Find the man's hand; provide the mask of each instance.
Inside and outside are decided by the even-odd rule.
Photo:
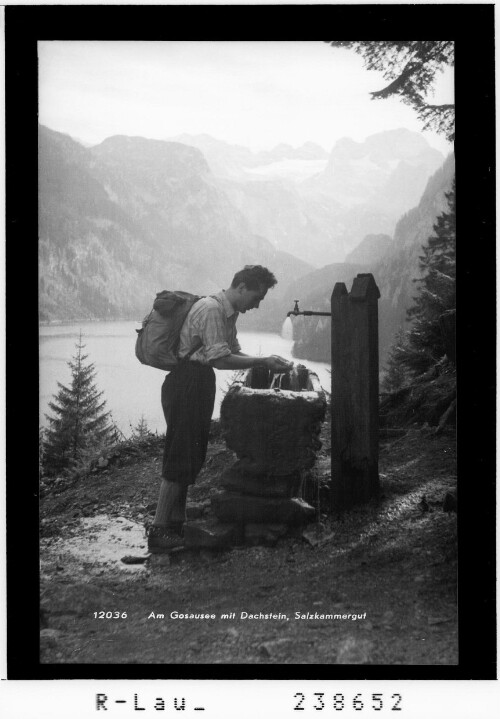
[[[242,353],[238,353],[225,356],[216,360],[211,363],[216,369],[225,370],[237,370],[250,368],[258,366],[264,366],[273,372],[282,373],[290,371],[293,367],[293,362],[289,362],[283,358],[278,356],[262,357],[249,356]]]
[[[279,356],[274,355],[264,359],[264,363],[266,367],[270,370],[274,372],[280,373],[289,372],[293,367],[293,362],[290,362],[283,358]]]

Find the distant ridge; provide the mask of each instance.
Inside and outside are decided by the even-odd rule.
[[[389,348],[399,327],[406,323],[406,311],[412,305],[416,289],[413,280],[420,276],[419,261],[423,246],[432,233],[435,220],[447,207],[446,194],[451,188],[455,168],[454,157],[452,153],[430,179],[418,204],[402,216],[396,226],[394,237],[390,242],[387,237],[381,239],[381,253],[374,253],[372,260],[367,261],[365,243],[373,243],[373,237],[367,239],[351,254],[349,258],[361,257],[363,265],[334,264],[312,272],[299,280],[290,287],[287,293],[288,301],[300,297],[302,309],[329,310],[331,293],[335,283],[341,281],[345,282],[349,290],[357,272],[372,272],[381,293],[379,304],[379,347],[382,367]],[[330,328],[327,322],[310,320],[297,324],[295,352],[296,357],[330,361]]]
[[[230,282],[233,273],[247,263],[263,263],[275,268],[281,287],[311,266],[288,255],[277,260],[277,251],[269,241],[252,233],[245,219],[216,182],[202,153],[195,148],[178,143],[121,136],[112,137],[91,148],[85,148],[68,136],[39,126],[39,305],[41,321],[81,319],[140,319],[149,308],[156,292],[166,288],[186,289],[203,294],[219,290]]]

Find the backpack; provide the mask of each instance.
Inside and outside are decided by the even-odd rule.
[[[142,328],[137,331],[135,354],[141,363],[166,371],[174,369],[180,361],[177,355],[179,347],[181,328],[191,308],[202,297],[181,291],[163,291],[158,293],[154,302],[152,311],[142,320]],[[187,354],[186,360],[201,346],[201,342]]]

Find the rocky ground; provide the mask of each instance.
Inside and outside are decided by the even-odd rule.
[[[424,427],[384,441],[380,453],[381,497],[378,501],[339,515],[327,512],[326,491],[314,523],[290,536],[272,539],[273,546],[239,546],[220,552],[205,549],[183,551],[173,556],[148,556],[144,528],[151,520],[160,480],[162,438],[151,438],[125,446],[110,462],[85,478],[50,482],[41,487],[41,663],[293,664],[456,665],[458,653],[456,596],[457,592],[456,513],[442,510],[445,493],[456,490],[455,439],[451,429],[437,436]],[[219,436],[213,435],[203,473],[189,494],[193,514],[209,513],[210,495],[218,491],[221,472],[235,460]],[[320,485],[329,478],[329,426],[325,424],[321,451],[313,475]],[[206,618],[171,618],[171,612],[210,616]],[[317,497],[313,480],[304,490]],[[133,557],[137,564],[123,563],[124,557]]]

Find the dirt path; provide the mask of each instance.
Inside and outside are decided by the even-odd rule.
[[[41,661],[45,663],[190,663],[389,664],[444,665],[457,663],[456,574],[456,514],[442,511],[444,493],[456,487],[454,438],[412,430],[404,437],[382,446],[380,464],[382,494],[380,501],[338,516],[322,516],[322,528],[308,527],[308,541],[301,536],[282,538],[275,547],[240,547],[221,553],[189,551],[174,561],[155,555],[141,565],[126,565],[120,558],[148,554],[143,525],[150,520],[151,505],[156,501],[160,472],[161,443],[157,440],[116,459],[117,464],[68,486],[53,484],[42,499],[41,579],[44,628],[41,633]],[[189,498],[197,503],[208,500],[222,470],[234,457],[217,438],[211,444],[206,465]],[[314,471],[324,477],[330,471],[327,443]],[[171,618],[171,613],[207,615],[211,618]],[[425,494],[428,511],[419,504]],[[110,612],[112,618],[100,618],[100,613]]]

